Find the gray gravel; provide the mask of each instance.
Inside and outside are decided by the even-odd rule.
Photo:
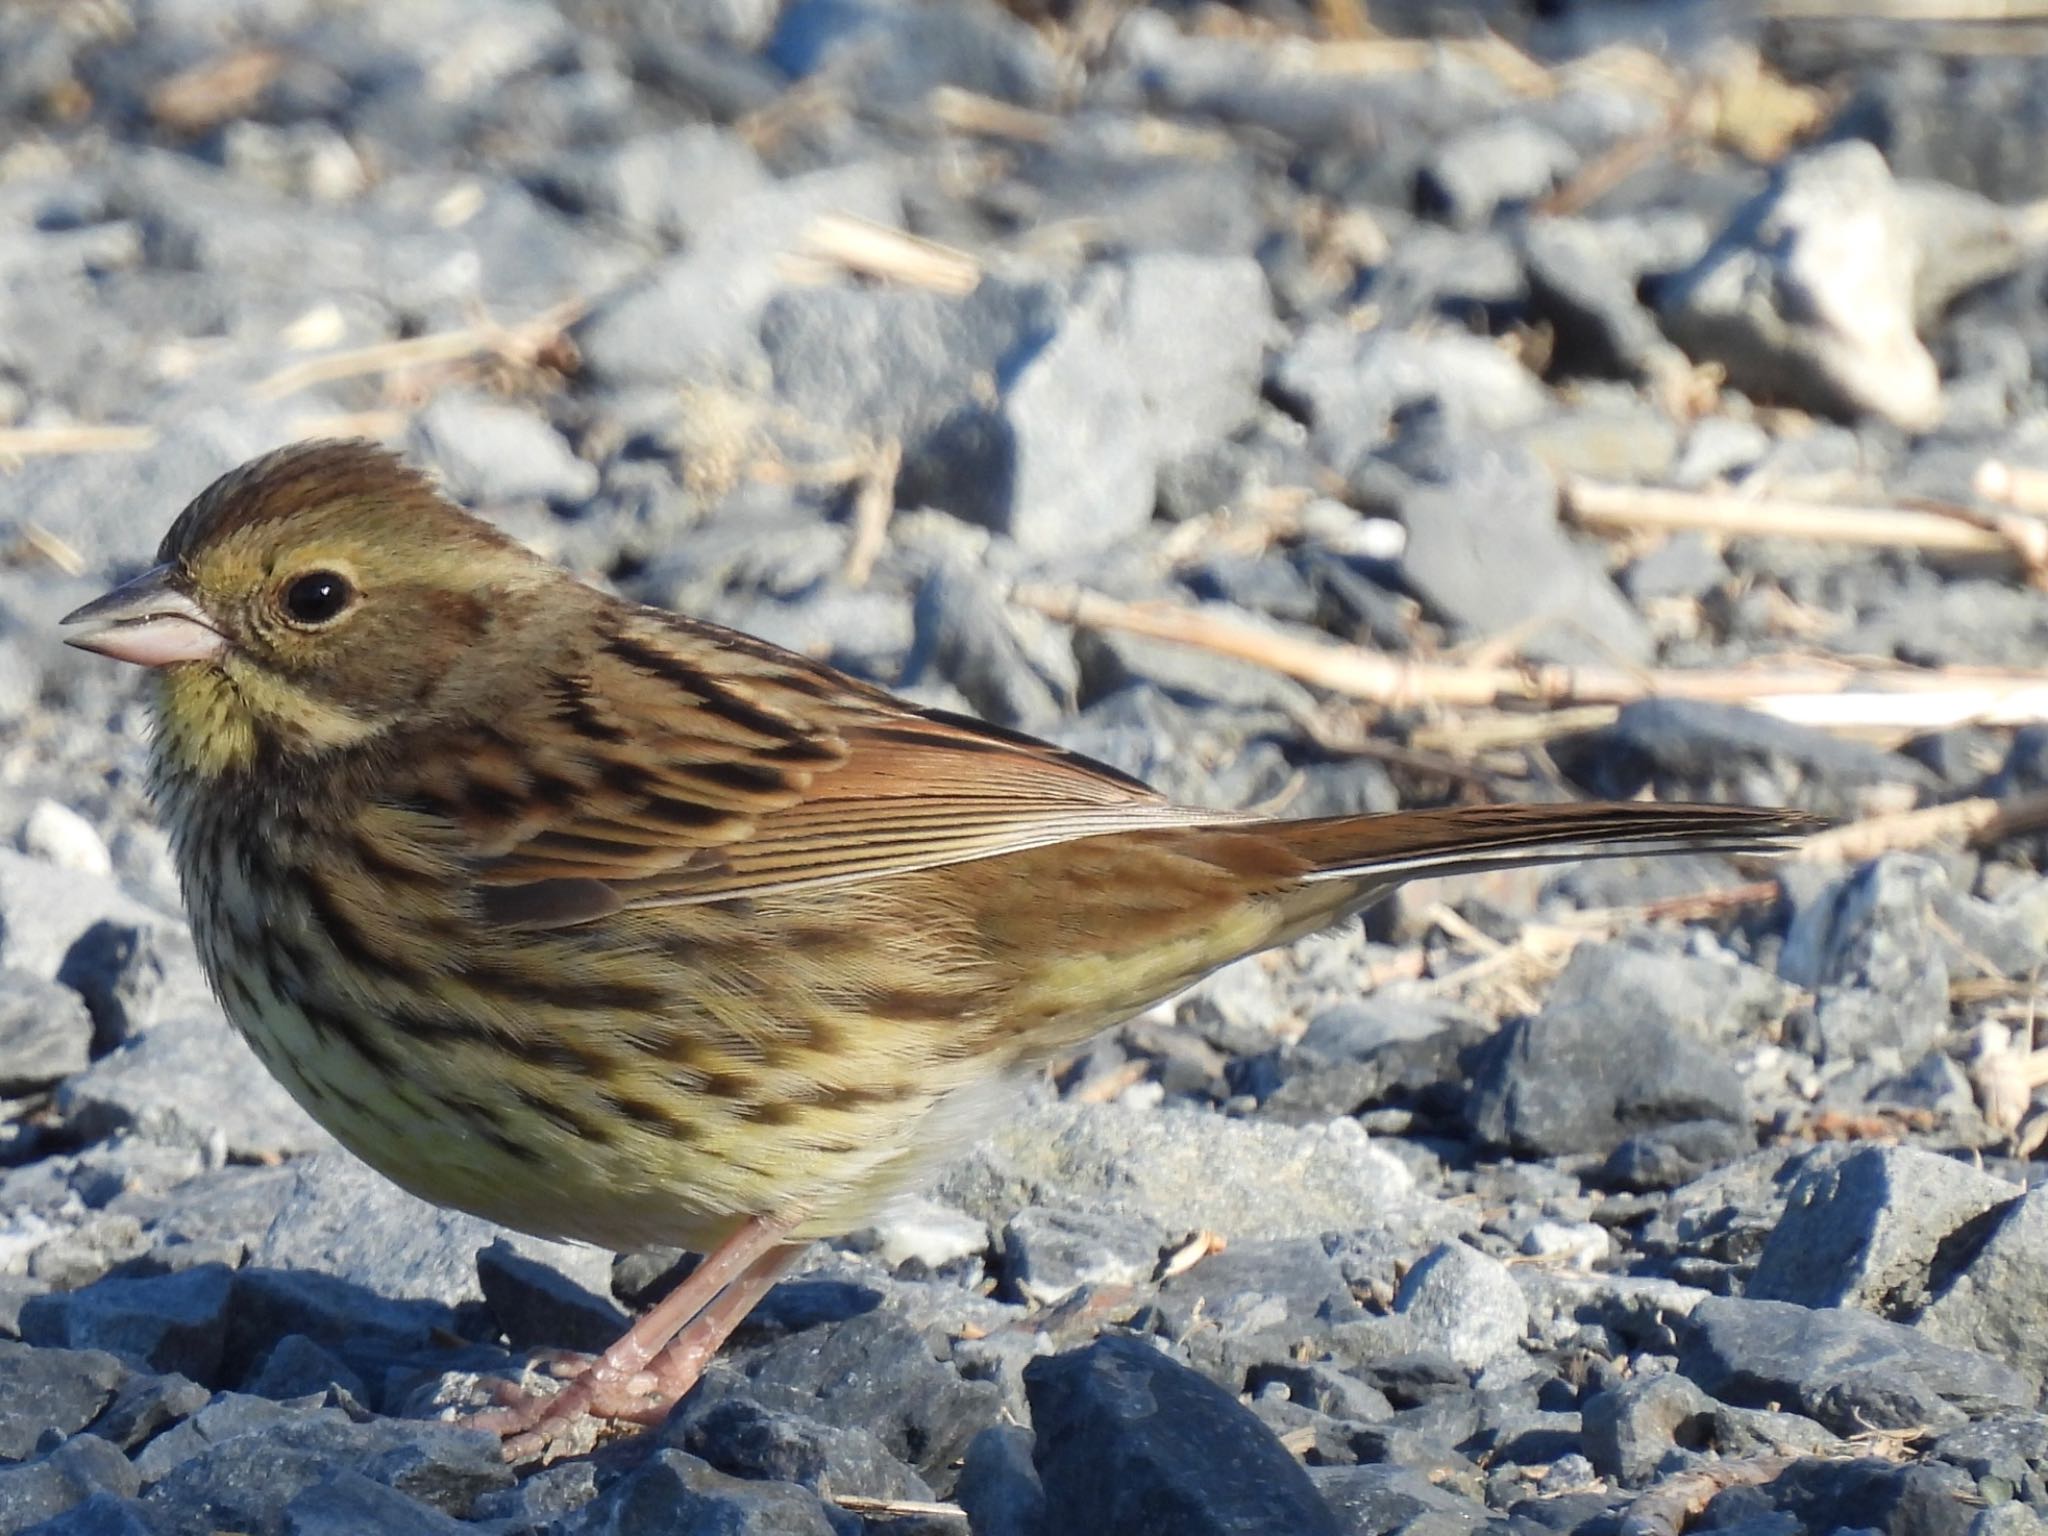
[[[0,546],[0,1536],[344,1536],[959,1532],[990,1536],[1191,1532],[1612,1533],[1715,1486],[1697,1528],[2028,1536],[2048,1517],[2035,1017],[2048,936],[2048,839],[2024,824],[1998,840],[1777,870],[1695,859],[1496,876],[1406,893],[1353,926],[1221,974],[1063,1061],[919,1194],[805,1258],[664,1426],[547,1468],[512,1471],[458,1416],[542,1350],[599,1348],[679,1261],[542,1243],[405,1197],[334,1146],[237,1041],[206,989],[144,789],[144,722],[132,678],[58,644],[55,618],[146,560],[164,524],[216,474],[297,436],[364,431],[407,451],[464,501],[589,579],[796,647],[927,702],[1060,739],[1197,802],[1321,813],[1573,793],[1789,802],[1845,817],[2048,791],[2048,730],[1974,725],[1873,740],[1726,702],[1656,698],[1545,733],[1499,712],[1350,704],[1251,660],[1051,620],[1019,596],[1074,588],[1410,659],[1725,668],[1787,655],[2035,668],[2048,628],[2042,594],[1985,562],[1710,532],[1595,538],[1567,516],[1574,477],[1774,498],[1968,501],[1984,459],[2048,470],[2048,265],[2037,226],[2048,66],[2029,54],[1940,56],[1937,31],[1870,19],[1749,21],[1741,7],[1379,3],[1370,40],[1322,38],[1345,7],[887,0],[433,0],[120,1],[0,10],[0,429],[10,433]]]

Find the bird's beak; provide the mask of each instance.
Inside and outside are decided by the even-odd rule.
[[[67,644],[119,660],[155,668],[183,662],[206,662],[219,658],[227,644],[199,605],[172,585],[172,567],[161,564],[65,616],[61,624],[89,626],[64,637]]]

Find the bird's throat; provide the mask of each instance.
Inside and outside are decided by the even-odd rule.
[[[356,746],[381,730],[380,724],[318,699],[272,673],[249,666],[191,664],[168,667],[158,674],[158,749],[172,770],[205,783],[252,768],[267,744],[276,749],[271,756],[317,754]]]
[[[189,664],[169,667],[156,675],[156,750],[166,766],[181,777],[207,782],[250,768],[258,752],[257,722],[240,690],[221,668],[211,665]]]

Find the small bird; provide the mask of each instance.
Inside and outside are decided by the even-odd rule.
[[[649,1421],[674,1402],[809,1239],[847,1232],[975,1137],[1014,1080],[1232,960],[1312,932],[1360,910],[1406,879],[1597,855],[1771,848],[1809,825],[1803,815],[1768,809],[1636,803],[1476,807],[1282,821],[1175,805],[1123,773],[1033,738],[909,702],[763,641],[599,592],[453,505],[421,474],[367,442],[319,442],[287,448],[227,473],[176,518],[148,571],[67,617],[70,643],[153,671],[152,793],[169,830],[198,949],[228,1016],[270,1071],[344,1146],[413,1194],[530,1233],[619,1249],[673,1243],[708,1255],[682,1284],[553,1397],[537,1392],[482,1416],[516,1459],[546,1452],[583,1415]]]

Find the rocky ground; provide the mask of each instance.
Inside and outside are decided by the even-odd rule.
[[[2048,1508],[2048,1204],[2028,1157],[2048,1132],[2032,1029],[2048,912],[2034,797],[2048,786],[2048,740],[2025,686],[2048,637],[2039,506],[2048,456],[2047,57],[2027,27],[1803,19],[1717,5],[921,3],[916,0],[17,0],[0,17],[0,1312],[0,1533],[82,1536],[1057,1532],[2035,1532]],[[1196,800],[1312,812],[1588,792],[1790,801],[1842,818],[1854,833],[1778,866],[1615,865],[1417,890],[1352,928],[1233,969],[1081,1054],[922,1199],[813,1256],[660,1431],[516,1474],[484,1437],[435,1417],[538,1347],[600,1347],[677,1258],[559,1249],[414,1205],[332,1147],[232,1038],[205,989],[146,803],[134,677],[57,644],[53,619],[145,559],[176,509],[221,470],[295,436],[382,436],[548,553],[634,596],[746,628],[926,699],[1070,742]]]

